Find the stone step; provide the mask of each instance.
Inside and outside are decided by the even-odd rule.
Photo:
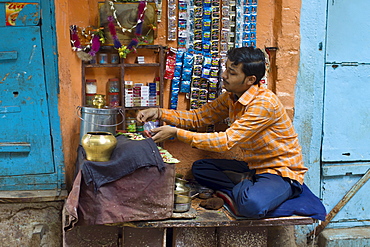
[[[352,228],[326,229],[319,235],[318,242],[318,247],[336,247],[341,246],[345,247],[354,246],[370,246],[370,227],[354,227]]]

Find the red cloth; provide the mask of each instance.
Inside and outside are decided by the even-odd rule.
[[[80,170],[76,177],[71,191],[66,201],[64,208],[65,219],[64,228],[66,230],[72,229],[74,225],[91,225],[106,224],[135,221],[152,220],[159,220],[169,218],[172,216],[174,201],[175,169],[174,165],[166,164],[164,171],[159,171],[157,167],[145,167],[137,169],[136,171],[113,182],[105,184],[96,191],[94,189],[93,184],[88,185],[83,181],[83,177]]]

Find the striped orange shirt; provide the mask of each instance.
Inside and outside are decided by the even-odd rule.
[[[168,109],[162,109],[162,115],[161,119],[167,123],[182,128],[197,128],[220,122],[228,117],[231,124],[224,132],[205,133],[201,133],[180,129],[177,132],[177,138],[181,141],[189,144],[194,147],[205,150],[219,152],[223,152],[229,150],[235,146],[239,147],[242,153],[243,161],[247,162],[250,169],[256,169],[256,174],[268,173],[275,174],[295,180],[302,184],[304,180],[304,174],[308,170],[303,163],[301,149],[296,132],[291,121],[286,112],[284,107],[275,94],[266,88],[256,85],[252,85],[239,99],[235,99],[233,94],[228,92],[221,95],[215,100],[205,105],[199,109],[188,111],[176,111]]]

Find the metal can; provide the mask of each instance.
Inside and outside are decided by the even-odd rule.
[[[126,119],[126,128],[127,132],[131,133],[135,133],[136,131],[136,122],[135,118],[130,117]]]

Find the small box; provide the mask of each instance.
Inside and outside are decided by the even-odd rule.
[[[144,56],[138,56],[137,58],[137,62],[138,64],[142,64],[145,63],[145,59]]]

